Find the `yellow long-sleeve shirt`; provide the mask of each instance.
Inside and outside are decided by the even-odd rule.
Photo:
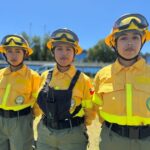
[[[72,113],[78,105],[82,104],[83,109],[76,115],[83,117],[81,116],[85,116],[85,121],[87,125],[91,124],[91,120],[92,121],[94,117],[92,109],[92,96],[91,89],[93,88],[91,82],[90,78],[86,75],[82,73],[81,73],[78,80],[77,81],[74,88],[73,88],[71,104],[70,113]],[[71,66],[69,70],[63,73],[58,70],[56,66],[55,65],[53,72],[52,78],[50,82],[49,86],[53,87],[55,90],[59,89],[59,90],[63,89],[62,90],[68,89],[68,88],[70,84],[72,79],[76,72],[76,68],[73,66]],[[45,83],[48,73],[48,71],[45,71],[42,75],[42,82],[41,89]]]
[[[139,125],[150,124],[150,111],[147,106],[147,105],[150,100],[150,66],[146,64],[144,59],[143,58],[139,58],[139,59],[136,63],[129,67],[125,67],[121,65],[118,61],[118,60],[113,64],[103,68],[103,69],[99,71],[95,77],[94,81],[95,87],[95,94],[93,98],[93,102],[95,105],[95,107],[98,111],[100,119],[101,118],[104,120],[122,125]]]
[[[0,108],[4,109],[5,110],[12,110],[17,111],[25,108],[31,106],[32,108],[35,103],[37,97],[39,86],[40,86],[41,78],[38,74],[38,73],[30,69],[25,65],[20,69],[20,70],[12,72],[9,67],[5,68],[0,70]]]

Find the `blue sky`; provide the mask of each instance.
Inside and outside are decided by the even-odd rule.
[[[144,15],[150,23],[150,0],[73,0],[75,1],[69,0],[21,0],[23,1],[17,0],[1,0],[0,19],[0,40],[7,34],[15,34],[13,33],[19,34],[25,32],[31,36],[38,35],[42,37],[46,33],[50,33],[56,29],[63,27],[67,27],[71,29],[77,33],[79,37],[80,41],[80,45],[85,49],[90,48],[97,44],[99,40],[107,36],[110,32],[114,22],[117,18],[126,13],[140,13]],[[143,47],[143,52],[150,52],[150,42]]]

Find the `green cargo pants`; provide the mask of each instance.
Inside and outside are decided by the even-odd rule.
[[[12,118],[5,118],[0,116],[0,150],[32,150],[33,134],[32,121],[33,119],[31,114],[29,114],[29,115]]]
[[[132,139],[125,137],[123,137],[114,132],[110,129],[104,125],[102,125],[102,129],[100,135],[100,142],[99,146],[100,150],[150,150],[150,137],[145,138],[141,139]]]
[[[84,125],[83,124],[79,126],[71,128],[57,130],[48,128],[42,123],[42,120],[39,124],[38,129],[37,150],[86,150],[87,148],[88,141],[88,137],[86,133],[86,129]]]

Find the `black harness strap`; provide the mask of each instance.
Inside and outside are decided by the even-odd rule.
[[[78,70],[77,70],[76,74],[74,76],[68,89],[68,90],[72,90],[74,87],[79,77],[81,72]],[[81,103],[78,107],[77,105],[74,111],[71,115],[71,117],[75,116],[81,109],[82,107]]]
[[[48,89],[49,83],[51,81],[52,77],[53,69],[52,69],[50,70],[49,70],[46,81],[45,80],[45,85],[43,86],[43,90],[46,92],[48,92],[49,87]],[[73,78],[68,89],[69,90],[71,90],[71,92],[74,87],[79,77],[81,72],[78,70],[77,69],[76,73]],[[81,103],[80,105],[76,107],[74,111],[71,115],[71,117],[75,116],[81,109],[82,107]]]
[[[52,78],[53,68],[49,70],[45,83],[43,87],[43,91],[45,92],[49,92],[48,91],[49,87],[48,89],[49,85],[49,81],[50,82]]]
[[[76,73],[73,78],[68,89],[68,90],[72,90],[74,87],[76,83],[76,82],[78,79],[81,72],[78,70],[77,69]],[[45,82],[43,89],[45,89],[45,91],[48,91],[48,87],[49,83],[50,82],[52,77],[53,69],[52,69],[50,70],[49,70],[46,81]]]
[[[78,79],[81,72],[78,70],[77,69],[76,73],[73,78],[68,89],[68,90],[72,90],[74,87]]]

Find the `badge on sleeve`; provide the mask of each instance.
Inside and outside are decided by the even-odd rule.
[[[71,106],[72,108],[75,104],[75,102],[72,98],[71,102]]]
[[[22,96],[18,96],[15,101],[17,105],[18,104],[19,106],[19,104],[23,104],[24,102],[24,97]]]
[[[94,93],[94,88],[90,88],[89,90],[91,95],[95,94]]]
[[[148,110],[150,111],[150,96],[146,101],[146,105]]]

